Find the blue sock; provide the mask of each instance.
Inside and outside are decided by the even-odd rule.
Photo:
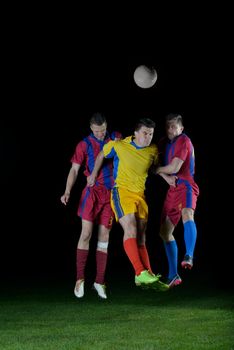
[[[178,255],[178,249],[177,244],[175,240],[168,242],[164,242],[164,245],[168,261],[169,269],[168,278],[170,279],[174,277],[177,273]]]
[[[193,257],[196,242],[197,234],[197,230],[195,222],[192,220],[191,220],[184,223],[184,238],[186,250],[186,255]]]

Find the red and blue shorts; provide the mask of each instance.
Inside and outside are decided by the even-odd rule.
[[[81,198],[80,200],[77,214],[83,219],[94,223],[99,225],[103,225],[109,229],[112,227],[112,223],[114,218],[114,214],[111,208],[110,201],[111,192],[106,187],[102,186],[98,186],[94,185],[96,186],[90,187],[86,186],[82,192]]]
[[[198,185],[194,182],[190,182],[186,180],[179,179],[176,187],[170,186],[165,199],[162,212],[161,221],[162,222],[166,221],[165,220],[167,216],[175,227],[177,225],[181,217],[182,209],[187,208],[191,208],[195,211],[197,200],[198,195],[199,197],[199,189]]]

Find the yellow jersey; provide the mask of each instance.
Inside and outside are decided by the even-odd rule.
[[[124,139],[115,141],[110,141],[103,146],[103,152],[105,158],[113,158],[113,164],[114,166],[113,173],[115,184],[114,182],[114,187],[124,188],[130,191],[138,193],[144,193],[145,189],[145,183],[148,175],[148,171],[152,164],[156,165],[158,161],[158,149],[156,145],[152,144],[146,147],[140,147],[135,144],[133,136],[129,136]]]

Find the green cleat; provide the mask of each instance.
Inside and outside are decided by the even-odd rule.
[[[150,289],[151,288],[158,291],[168,291],[169,289],[169,285],[165,283],[163,283],[163,282],[159,280],[155,282],[150,285]]]
[[[144,286],[149,285],[153,283],[156,283],[159,279],[159,277],[149,273],[147,270],[143,270],[138,276],[135,276],[135,282],[136,286]]]
[[[170,287],[169,286],[167,283],[164,283],[161,281],[160,280],[161,275],[159,274],[155,275],[155,274],[148,273],[152,276],[156,277],[156,281],[152,283],[148,283],[146,284],[140,283],[137,279],[138,276],[135,276],[135,282],[136,286],[140,286],[143,289],[153,289],[159,291],[168,291]]]

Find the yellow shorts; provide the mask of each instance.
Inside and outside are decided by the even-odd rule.
[[[122,188],[113,188],[111,192],[111,203],[112,209],[114,212],[116,220],[117,221],[122,217],[129,214],[133,214],[134,213],[138,218],[147,220],[148,218],[148,206],[145,200],[145,198],[144,194],[132,192]]]

